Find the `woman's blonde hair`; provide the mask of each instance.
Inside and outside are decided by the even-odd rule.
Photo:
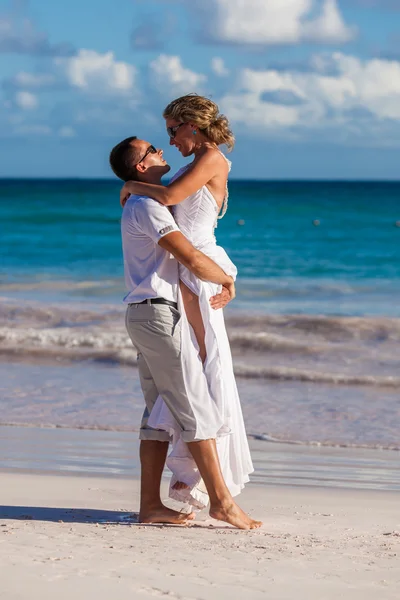
[[[233,149],[235,141],[234,136],[230,128],[228,118],[224,115],[219,113],[219,109],[217,104],[207,98],[193,93],[181,97],[171,102],[165,109],[163,113],[164,118],[170,118],[184,123],[191,122],[195,124],[204,134],[207,138],[218,146],[225,144],[230,152]]]

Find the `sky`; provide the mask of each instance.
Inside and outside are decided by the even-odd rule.
[[[108,153],[116,143],[133,134],[165,149],[165,156],[175,171],[184,161],[175,148],[170,148],[161,111],[172,99],[192,91],[212,98],[230,120],[237,142],[231,157],[233,178],[270,179],[400,179],[400,0],[69,0],[65,2],[50,0],[0,0],[0,177],[113,177],[108,166]]]

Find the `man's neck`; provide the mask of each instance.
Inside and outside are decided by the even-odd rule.
[[[144,179],[139,180],[143,183],[157,185],[162,185],[161,178],[161,176],[155,176]]]

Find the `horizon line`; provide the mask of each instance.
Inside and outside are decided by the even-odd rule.
[[[356,178],[313,178],[297,177],[275,178],[244,178],[234,177],[229,179],[229,182],[278,182],[282,183],[291,182],[303,182],[330,183],[334,182],[343,183],[400,183],[400,176],[398,179],[370,178],[366,179]],[[91,177],[69,176],[32,176],[22,177],[0,176],[0,181],[72,181],[99,182],[116,183],[123,184],[121,180],[110,177]]]

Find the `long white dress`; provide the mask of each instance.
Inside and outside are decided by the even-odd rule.
[[[231,353],[222,310],[213,310],[209,304],[210,297],[220,292],[221,286],[200,280],[182,265],[179,266],[180,279],[198,296],[205,332],[205,341],[207,356],[205,364],[201,365],[196,338],[192,329],[187,320],[182,304],[182,298],[179,299],[182,317],[182,354],[184,374],[185,379],[193,384],[193,377],[198,376],[199,368],[204,369],[210,396],[209,402],[214,403],[213,410],[207,409],[207,401],[204,407],[205,414],[201,415],[201,420],[209,423],[211,437],[216,437],[217,447],[222,472],[228,488],[233,496],[238,495],[249,480],[249,475],[253,469],[233,368]],[[160,396],[151,413],[148,423],[151,427],[168,431],[173,437],[172,450],[167,459],[167,466],[172,472],[169,494],[171,498],[190,504],[194,509],[201,509],[208,505],[208,494],[195,463],[185,443],[181,440],[179,427]],[[236,278],[237,270],[222,247],[218,246],[214,234],[219,210],[216,201],[207,187],[203,187],[174,207],[174,217],[181,231],[192,244],[213,260],[228,274]],[[172,486],[178,481],[185,483],[189,487],[175,491]],[[177,178],[189,167],[185,167],[176,173],[172,180]]]

